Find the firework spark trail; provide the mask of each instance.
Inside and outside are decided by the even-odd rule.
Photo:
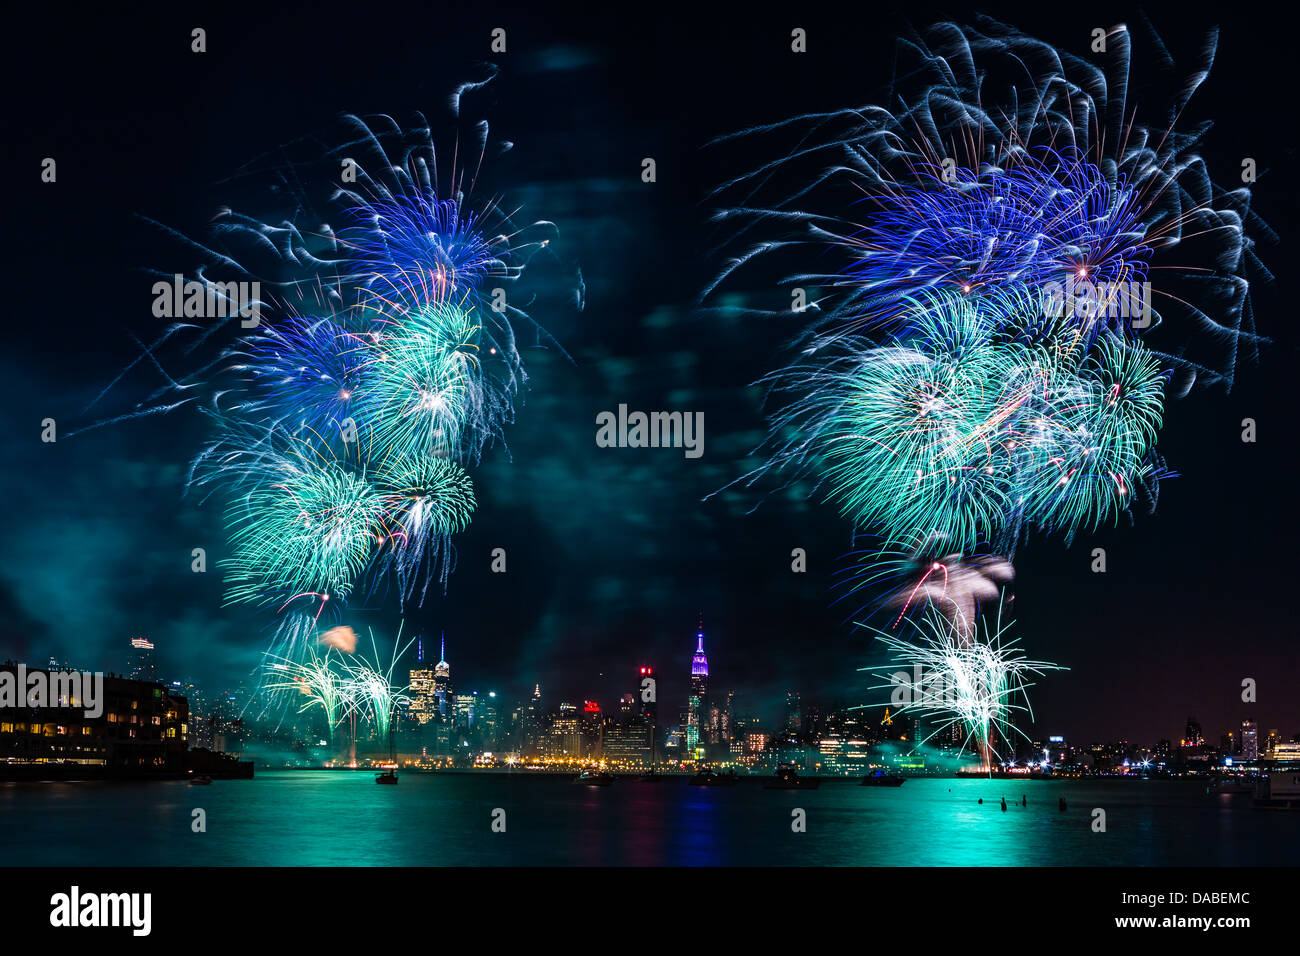
[[[272,695],[302,696],[306,699],[300,703],[297,713],[302,714],[319,707],[324,717],[330,741],[334,740],[335,727],[359,706],[355,692],[345,672],[341,672],[336,665],[337,656],[328,649],[322,654],[309,644],[305,660],[268,654],[263,663],[264,673],[263,690]]]
[[[381,738],[388,735],[395,708],[409,704],[409,698],[406,693],[410,686],[395,684],[393,675],[399,659],[414,641],[409,641],[404,645],[400,645],[400,627],[389,663],[382,666],[372,630],[371,637],[373,660],[357,655],[339,660],[346,686],[359,714],[370,721]]]
[[[405,457],[396,460],[392,467],[380,467],[375,476],[384,503],[387,549],[378,554],[379,571],[390,570],[396,574],[400,590],[406,599],[418,593],[421,600],[430,582],[436,578],[445,583],[452,566],[451,536],[467,528],[476,503],[473,485],[467,472],[448,459]]]
[[[232,502],[227,513],[232,554],[225,561],[228,602],[281,605],[295,595],[320,593],[346,599],[357,577],[369,560],[384,513],[383,500],[370,482],[322,456],[316,446],[296,442],[286,450],[273,469],[260,476],[257,486]]]
[[[979,754],[986,767],[991,768],[991,758],[1007,756],[996,752],[996,739],[1010,742],[1014,733],[1025,736],[1014,723],[1017,713],[1032,714],[1027,695],[1033,676],[1064,667],[1025,658],[1013,639],[1006,638],[1010,627],[1002,624],[1000,607],[994,626],[982,618],[978,626],[968,631],[931,607],[920,619],[908,619],[913,636],[869,628],[891,656],[891,663],[862,670],[892,672],[890,683],[874,685],[874,689],[891,691],[889,706],[898,707],[897,714],[915,713],[934,727],[918,746],[955,727],[963,734],[963,749],[970,748]]]
[[[1128,510],[1136,490],[1153,485],[1164,472],[1153,450],[1163,411],[1163,372],[1138,342],[1122,346],[1108,339],[1089,351],[1052,349],[1054,338],[1036,339],[1019,321],[1019,313],[1038,314],[1033,298],[1020,291],[977,296],[925,294],[909,300],[907,333],[886,345],[843,350],[838,359],[780,375],[796,394],[775,418],[767,467],[816,478],[824,493],[859,528],[881,534],[887,548],[910,551],[926,540],[950,551],[966,551],[987,543],[998,554],[1010,554],[1028,525],[1070,540],[1081,530],[1090,530]]]
[[[1163,112],[1145,104],[1146,126],[1126,99],[1134,66],[1151,61],[1132,53],[1139,40],[1123,25],[1109,33],[1107,54],[1086,61],[987,17],[977,17],[972,25],[942,23],[901,38],[887,103],[805,115],[719,137],[712,145],[774,156],[715,188],[716,219],[735,228],[729,243],[740,246],[704,295],[773,259],[785,263],[788,284],[825,290],[800,345],[812,351],[867,329],[897,332],[899,296],[930,289],[973,292],[1012,283],[1035,286],[1076,276],[1106,287],[1153,278],[1150,321],[1140,333],[1179,374],[1181,392],[1198,380],[1231,388],[1239,358],[1256,358],[1258,343],[1250,300],[1251,280],[1272,278],[1255,253],[1250,232],[1276,238],[1251,210],[1249,188],[1228,189],[1214,183],[1196,152],[1210,125],[1178,126],[1184,106],[1208,74],[1218,40],[1212,32]],[[1161,77],[1180,75],[1155,30],[1145,23],[1141,32],[1157,49]],[[824,203],[847,188],[864,197],[858,204]],[[1131,338],[1135,329],[1112,322],[1111,331]]]

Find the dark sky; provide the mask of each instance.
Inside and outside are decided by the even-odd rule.
[[[191,574],[191,548],[224,549],[219,509],[183,495],[184,468],[204,436],[199,416],[181,411],[42,445],[39,421],[54,416],[62,434],[98,417],[84,406],[157,330],[146,268],[185,271],[196,263],[187,249],[137,218],[146,215],[195,237],[236,188],[222,181],[250,158],[313,132],[328,138],[340,113],[437,114],[449,90],[491,58],[501,72],[478,104],[513,150],[492,161],[491,186],[531,217],[558,223],[557,260],[581,267],[588,291],[583,313],[553,306],[535,315],[569,352],[527,351],[532,386],[502,449],[491,452],[475,476],[480,503],[446,596],[433,596],[405,625],[433,642],[444,629],[458,685],[522,696],[539,680],[548,699],[612,698],[631,688],[636,666],[650,662],[664,674],[663,700],[683,698],[697,616],[703,614],[716,687],[737,689],[744,708],[768,713],[787,688],[821,701],[869,699],[857,667],[880,659],[831,598],[830,583],[850,545],[848,525],[828,506],[777,493],[751,515],[752,497],[701,498],[735,478],[763,429],[757,393],[746,385],[778,364],[795,327],[696,310],[696,294],[719,264],[704,191],[734,172],[701,145],[718,134],[802,112],[870,102],[886,84],[899,17],[853,5],[777,22],[738,7],[712,16],[692,7],[530,15],[483,3],[438,10],[309,5],[274,11],[223,5],[200,12],[21,13],[9,32],[5,263],[9,285],[1,487],[0,654],[98,668],[120,668],[130,636],[153,638],[169,671],[225,682],[246,673],[267,641],[265,617],[222,607],[219,573]],[[1248,154],[1262,169],[1253,204],[1282,237],[1261,251],[1280,279],[1255,291],[1259,327],[1274,339],[1258,365],[1243,365],[1234,391],[1201,390],[1169,407],[1159,448],[1181,476],[1164,484],[1156,513],[1074,543],[1032,539],[1017,555],[1016,628],[1030,656],[1067,665],[1033,690],[1038,732],[1090,739],[1175,737],[1193,713],[1211,736],[1247,715],[1289,734],[1300,731],[1293,574],[1296,344],[1285,262],[1297,215],[1289,40],[1259,15],[1216,21],[1179,7],[1147,10],[1176,55],[1219,21],[1220,55],[1192,115],[1217,121],[1203,149],[1210,167],[1231,180]],[[670,449],[599,449],[594,443],[596,413],[619,405],[705,412],[706,455],[693,461]],[[1038,36],[1083,50],[1091,28],[1131,17],[1131,10],[1091,7],[1059,12],[986,8]],[[390,638],[395,609],[379,600],[353,609],[348,622]],[[789,29],[809,30],[810,53],[789,54]],[[505,26],[509,52],[491,57],[488,32]],[[136,382],[111,395],[104,412],[130,406]],[[1239,703],[1243,677],[1259,680],[1259,704]],[[808,549],[809,573],[789,573],[791,548]],[[192,27],[207,29],[209,53],[188,52]],[[38,182],[40,159],[57,158],[57,184]],[[1089,573],[1090,551],[1107,548],[1109,573]],[[507,548],[508,573],[489,573],[492,548]],[[1245,416],[1259,421],[1256,445],[1239,441]],[[657,160],[658,183],[640,182],[641,159]],[[948,15],[907,5],[916,26]]]

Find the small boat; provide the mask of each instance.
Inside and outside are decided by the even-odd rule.
[[[213,781],[211,776],[201,774],[190,777],[190,786],[206,786],[211,785]]]
[[[394,743],[393,730],[390,712],[389,737],[390,751],[388,764],[385,768],[385,772],[377,775],[375,780],[376,784],[394,786],[398,784],[396,753]]]
[[[738,783],[740,779],[734,770],[721,774],[709,769],[702,769],[690,778],[688,782],[690,786],[714,787],[727,786],[732,786]]]
[[[778,767],[773,777],[767,779],[764,783],[764,789],[818,789],[820,782],[817,778],[800,778],[794,767]]]
[[[1259,779],[1253,804],[1256,809],[1271,809],[1300,810],[1300,773],[1276,770]]]
[[[614,778],[612,774],[604,771],[588,770],[583,770],[577,777],[574,782],[578,784],[590,786],[609,786],[613,784]]]
[[[865,776],[861,782],[860,786],[900,787],[904,782],[906,778],[899,776],[888,774],[881,770],[877,770]]]
[[[1237,793],[1253,793],[1257,790],[1255,780],[1242,776],[1224,776],[1215,780],[1211,785],[1207,786],[1206,794]]]
[[[639,782],[656,783],[660,782],[665,778],[656,769],[652,768],[651,770],[640,775]]]

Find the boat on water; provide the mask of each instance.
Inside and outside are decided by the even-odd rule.
[[[764,789],[815,789],[819,787],[820,781],[816,778],[801,778],[794,767],[778,767],[773,777],[767,778],[764,782]]]
[[[860,785],[865,786],[898,787],[904,783],[906,778],[900,776],[888,774],[881,770],[876,770],[863,778]]]
[[[390,711],[389,736],[389,762],[384,768],[384,772],[376,776],[375,783],[382,785],[398,785],[396,754],[393,733],[393,728],[391,720],[392,716]]]
[[[190,786],[206,786],[211,785],[213,781],[211,776],[200,774],[190,777]]]
[[[733,770],[721,774],[709,769],[702,769],[690,778],[688,782],[690,786],[712,787],[727,786],[732,786],[740,782],[740,776]]]
[[[577,777],[574,782],[578,784],[589,786],[609,786],[613,784],[614,778],[612,774],[604,771],[590,770],[583,770]]]
[[[664,775],[660,774],[656,769],[653,768],[647,772],[642,774],[638,778],[640,782],[652,783],[656,783],[660,782],[664,779]]]
[[[1243,776],[1225,776],[1217,779],[1206,788],[1207,794],[1237,793],[1254,793],[1256,789],[1256,780]]]
[[[1275,771],[1259,779],[1253,804],[1256,809],[1269,809],[1300,810],[1300,771],[1288,771],[1280,772]]]

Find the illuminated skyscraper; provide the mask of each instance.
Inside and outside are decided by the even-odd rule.
[[[495,750],[502,735],[499,714],[497,692],[489,691],[485,699],[480,700],[478,710],[479,731],[483,743]]]
[[[1256,761],[1259,757],[1258,734],[1256,722],[1248,719],[1242,721],[1241,730],[1241,757],[1247,761]]]
[[[411,669],[409,677],[410,715],[418,723],[422,725],[436,718],[439,714],[435,682],[435,671],[424,663],[423,641],[421,636],[418,647],[416,668]]]
[[[440,659],[434,669],[434,695],[437,701],[437,710],[440,717],[445,720],[451,720],[454,716],[455,704],[450,677],[450,670],[445,655],[445,634],[442,640],[440,651]]]
[[[704,651],[702,625],[701,620],[701,627],[697,634],[698,644],[692,661],[688,700],[687,721],[685,733],[688,750],[692,751],[700,744],[702,731],[709,714],[707,685],[709,672],[707,658]]]
[[[789,691],[786,697],[784,730],[795,735],[803,730],[803,718],[800,694],[795,691]],[[885,718],[888,719],[888,712]]]
[[[651,725],[657,724],[657,685],[652,666],[641,666],[639,670],[639,678],[638,693],[640,701],[640,711]]]
[[[130,643],[130,649],[128,657],[128,675],[135,680],[154,681],[158,680],[154,654],[154,644],[143,638],[133,638]]]
[[[471,694],[457,695],[454,699],[454,725],[459,728],[470,730],[475,728],[477,718],[478,704],[477,691]]]
[[[560,702],[559,713],[553,718],[546,746],[546,755],[554,757],[580,757],[584,755],[584,751],[581,721],[577,707],[567,702]]]

